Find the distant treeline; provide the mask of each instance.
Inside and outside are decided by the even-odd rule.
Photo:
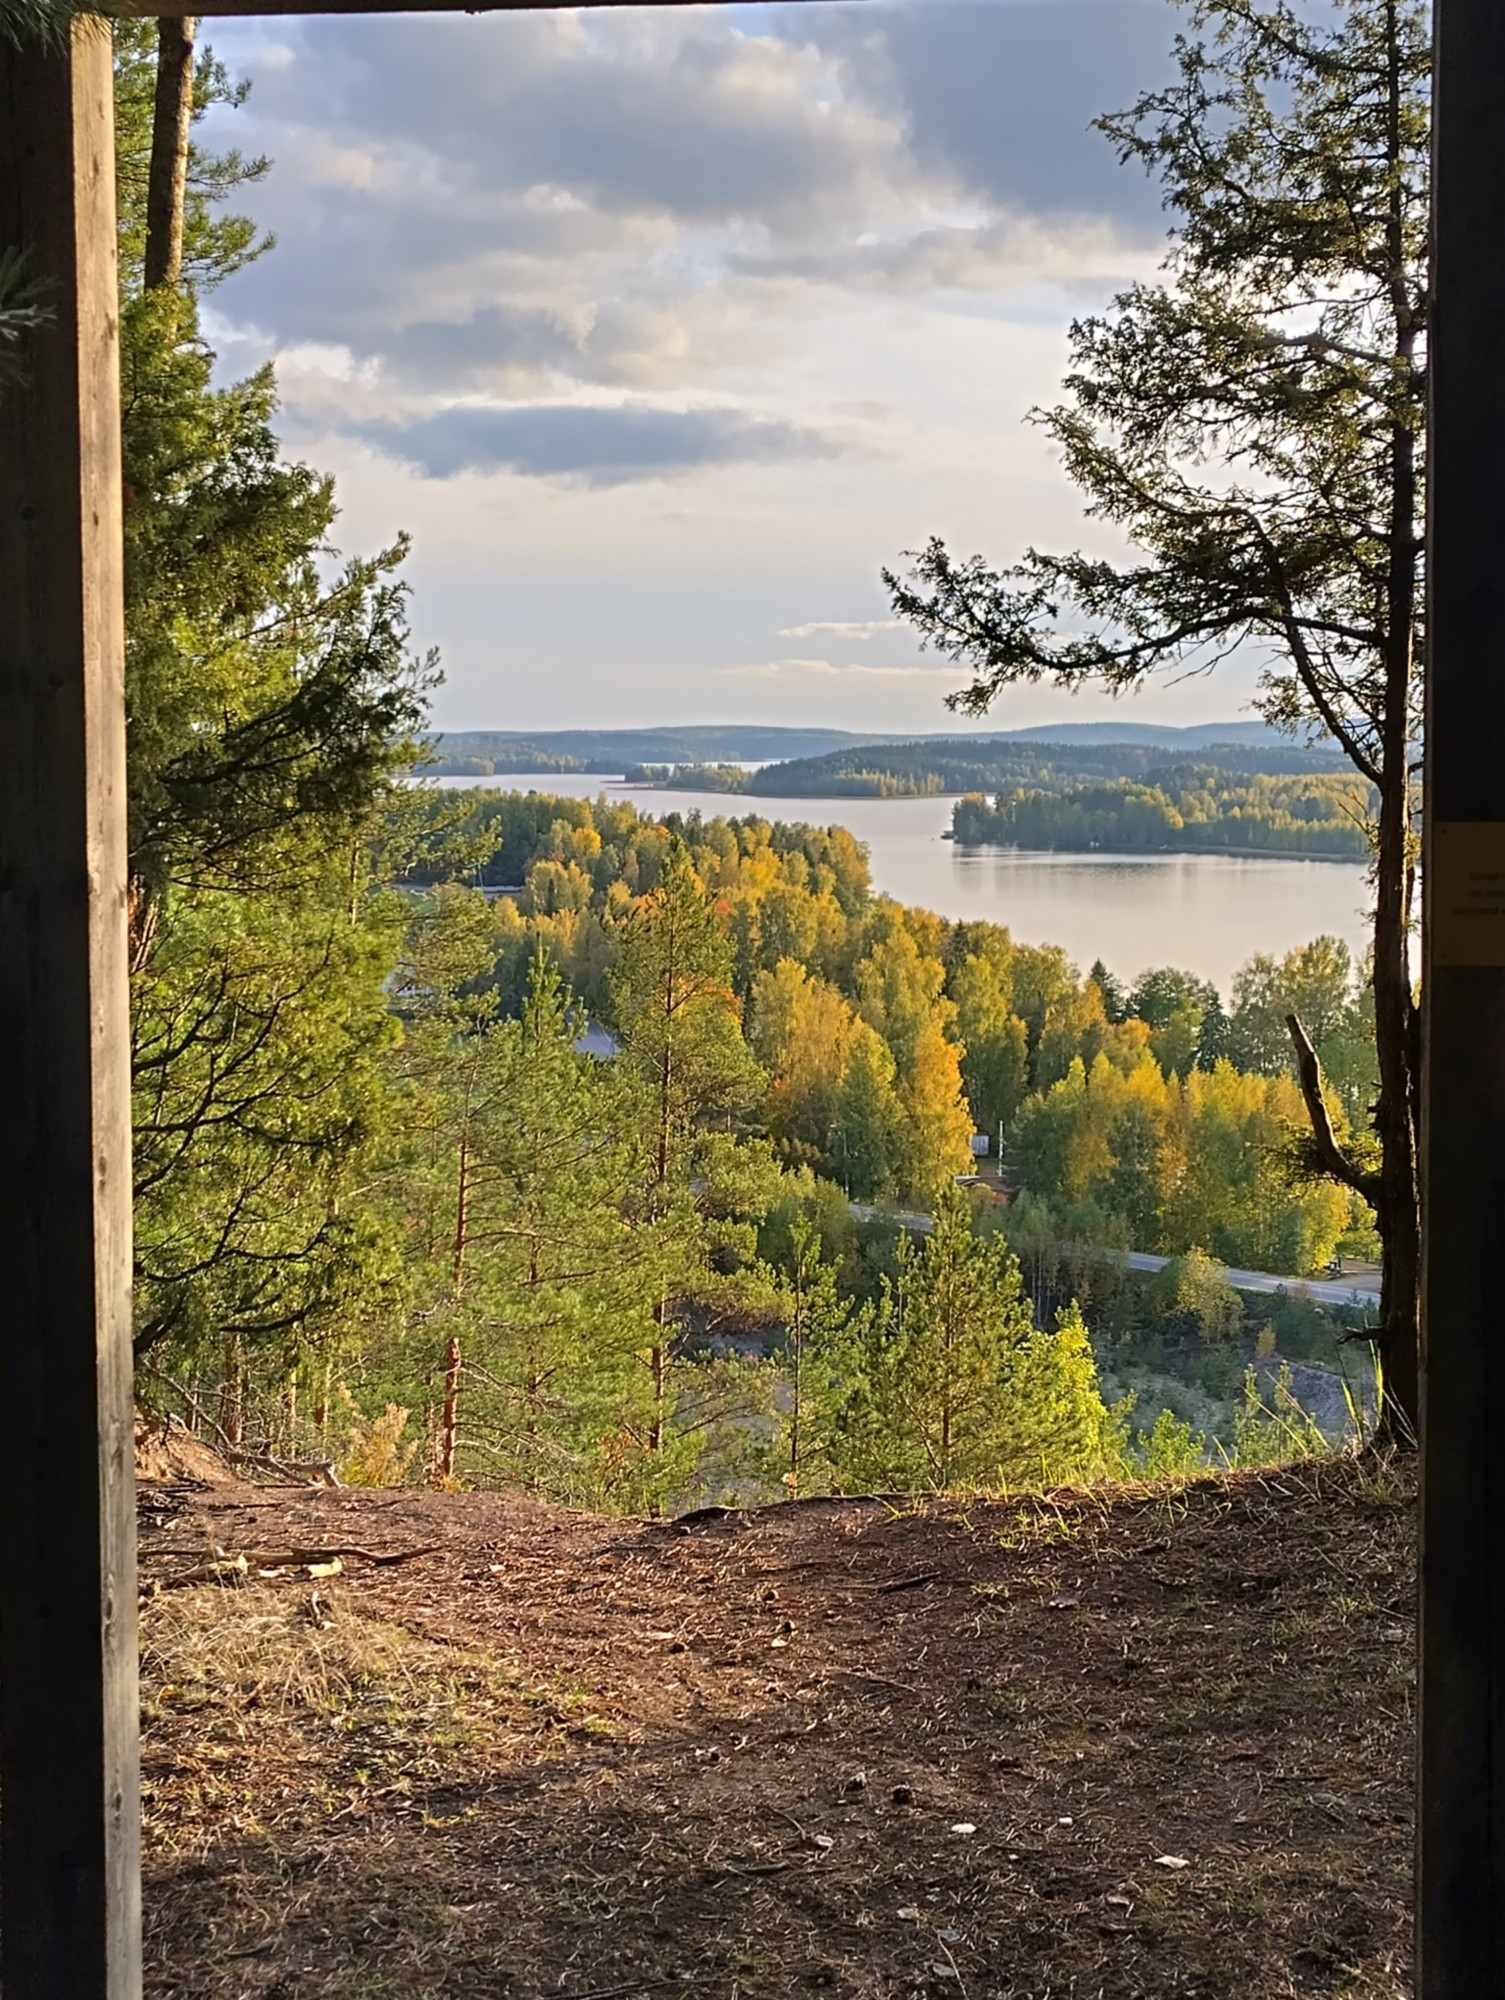
[[[1371,788],[1354,776],[1317,772],[1297,777],[1258,774],[1240,777],[1205,765],[1182,764],[1161,773],[1154,784],[1123,780],[1056,791],[1037,789],[1001,793],[994,804],[977,795],[962,798],[953,811],[953,832],[958,843],[1076,851],[1226,851],[1358,860],[1369,853],[1364,825],[1372,809]]]
[[[1288,744],[1213,744],[1197,750],[1195,763],[1161,745],[1122,743],[1057,743],[1011,740],[959,744],[953,739],[934,739],[889,745],[858,745],[816,756],[770,764],[750,773],[692,764],[652,771],[652,781],[683,790],[734,790],[761,797],[907,797],[976,792],[994,794],[1017,789],[1059,791],[1090,781],[1161,784],[1188,770],[1214,769],[1223,773],[1277,776],[1335,772],[1344,767],[1331,751]]]
[[[588,764],[579,757],[521,739],[487,738],[487,751],[435,751],[431,762],[425,768],[425,775],[446,777],[487,777],[499,774],[554,773],[583,772],[590,770],[608,771],[614,767],[606,763]]]
[[[871,740],[847,731],[774,726],[709,725],[660,728],[544,731],[527,734],[483,731],[449,732],[433,737],[427,746],[434,761],[426,767],[431,775],[473,776],[558,771],[618,774],[630,765],[701,765],[720,761],[800,758]]]
[[[704,764],[674,765],[632,763],[626,766],[623,775],[627,783],[659,786],[671,789],[730,794],[746,792],[749,773],[739,764]]]
[[[1123,743],[1066,744],[1012,741],[970,745],[933,739],[891,746],[857,748],[761,769],[749,775],[747,791],[754,796],[914,796],[1021,789],[1058,790],[1090,780],[1156,783],[1188,763],[1160,746]],[[1340,767],[1332,752],[1289,745],[1226,744],[1198,749],[1196,766],[1231,773],[1281,775],[1334,771]]]
[[[837,730],[764,725],[702,725],[662,728],[500,732],[448,732],[429,739],[430,773],[467,776],[556,771],[611,773],[652,771],[652,781],[682,789],[734,789],[730,782],[703,784],[709,774],[738,764],[764,762],[760,773],[739,776],[735,788],[760,796],[915,796],[999,789],[1012,784],[1056,785],[1090,779],[1139,778],[1190,758],[1228,770],[1280,774],[1341,768],[1331,754],[1252,734],[1253,725],[1229,723],[1226,738],[1197,729],[1155,731],[1146,725],[1062,725],[1059,739],[1026,732],[909,740]],[[1121,726],[1123,738],[1105,733]]]

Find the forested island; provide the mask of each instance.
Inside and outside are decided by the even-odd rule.
[[[1372,787],[1356,776],[1324,773],[1298,777],[1238,776],[1208,765],[1179,765],[1159,773],[1155,782],[1119,781],[1054,790],[1016,790],[998,795],[994,803],[977,794],[960,799],[953,811],[953,835],[958,842],[971,845],[1005,845],[1034,850],[1149,852],[1217,852],[1355,860],[1367,858],[1374,801]]]
[[[824,754],[764,764],[754,771],[698,762],[642,768],[641,779],[675,789],[738,790],[755,797],[908,797],[1024,789],[1057,790],[1091,781],[1152,783],[1193,763],[1182,750],[1165,744],[1088,739],[1077,743],[1031,737],[967,740],[941,738],[846,747]],[[1294,775],[1339,772],[1343,767],[1329,749],[1308,747],[1270,737],[1250,743],[1213,742],[1197,748],[1194,767],[1251,775]]]

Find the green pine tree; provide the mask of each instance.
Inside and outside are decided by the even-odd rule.
[[[849,1361],[849,1390],[836,1427],[834,1455],[842,1484],[918,1490],[967,1490],[1100,1478],[1122,1459],[1122,1422],[1104,1407],[1085,1326],[1074,1308],[1061,1315],[1055,1331],[1038,1330],[1022,1287],[1019,1266],[1000,1237],[979,1237],[964,1195],[952,1188],[938,1202],[932,1232],[917,1250],[906,1249],[881,1309],[858,1329]]]
[[[1113,525],[1132,547],[1125,560],[1033,551],[1004,571],[931,540],[904,579],[888,577],[895,610],[975,677],[954,703],[976,714],[1016,683],[1131,688],[1157,672],[1201,671],[1252,644],[1264,664],[1260,708],[1275,724],[1331,737],[1371,791],[1375,890],[1372,978],[1379,1085],[1373,1115],[1379,1162],[1332,1140],[1310,1093],[1307,1107],[1325,1171],[1374,1205],[1384,1249],[1382,1345],[1394,1436],[1414,1438],[1417,1418],[1420,1233],[1416,1000],[1411,963],[1417,847],[1429,226],[1431,51],[1428,10],[1416,0],[1348,0],[1315,11],[1284,0],[1191,0],[1191,32],[1176,39],[1174,78],[1101,126],[1111,143],[1158,178],[1175,231],[1160,281],[1138,283],[1073,328],[1065,400],[1044,419],[1091,514]]]
[[[129,896],[135,1054],[137,1339],[159,1368],[181,1368],[221,1341],[237,1359],[264,1348],[280,1368],[362,1310],[391,1277],[391,1235],[351,1198],[367,1177],[386,1113],[384,981],[401,931],[398,915],[379,893],[376,838],[414,753],[433,665],[411,657],[395,548],[326,575],[335,506],[330,481],[280,454],[271,370],[219,388],[200,324],[200,297],[262,247],[250,222],[222,212],[222,202],[265,164],[195,149],[189,164],[183,282],[145,290],[142,269],[155,59],[154,23],[116,23],[127,642]],[[195,76],[198,112],[243,95],[207,55]]]
[[[764,1079],[742,1036],[739,1003],[733,985],[734,949],[681,840],[670,840],[657,886],[641,899],[622,924],[619,955],[610,977],[613,1018],[626,1070],[638,1079],[646,1120],[647,1158],[640,1213],[641,1225],[678,1238],[682,1250],[678,1285],[668,1278],[655,1308],[657,1331],[649,1350],[652,1408],[647,1447],[656,1455],[665,1452],[671,1439],[672,1404],[670,1375],[677,1340],[673,1314],[676,1294],[690,1288],[691,1273],[699,1274],[704,1247],[696,1182],[697,1139],[710,1119],[729,1120],[760,1096]]]
[[[637,1496],[653,1413],[643,1356],[656,1339],[655,1309],[666,1285],[665,1244],[658,1234],[632,1227],[631,1212],[644,1172],[642,1120],[631,1080],[575,1050],[582,1021],[548,956],[538,948],[521,1018],[464,1018],[465,995],[429,987],[411,1078],[410,1145],[397,1186],[399,1207],[413,1222],[427,1218],[410,1236],[413,1330],[435,1371],[447,1356],[451,1434],[440,1439],[440,1475],[515,1485],[576,1505]],[[438,954],[464,979],[465,939],[452,937]]]
[[[784,1353],[789,1392],[770,1460],[789,1498],[829,1489],[833,1475],[833,1458],[841,1416],[850,1394],[853,1363],[870,1316],[869,1309],[840,1294],[835,1269],[822,1258],[819,1236],[809,1222],[800,1218],[791,1229],[789,1269],[778,1299],[784,1326]]]
[[[1054,1329],[1035,1329],[1014,1355],[1007,1391],[1002,1400],[995,1450],[997,1455],[996,1484],[1023,1485],[1088,1482],[1117,1474],[1124,1462],[1129,1407],[1112,1410],[1104,1403],[1090,1338],[1079,1308],[1074,1303],[1058,1312]]]

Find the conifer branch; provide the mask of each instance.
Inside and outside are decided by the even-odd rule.
[[[1291,1012],[1284,1019],[1295,1051],[1299,1084],[1311,1124],[1316,1153],[1325,1172],[1373,1204],[1380,1196],[1380,1176],[1363,1171],[1351,1158],[1339,1142],[1325,1097],[1320,1059],[1299,1017]]]

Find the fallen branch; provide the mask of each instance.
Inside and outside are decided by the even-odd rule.
[[[914,1684],[864,1670],[837,1667],[835,1671],[847,1679],[889,1687],[907,1695],[915,1693]]]
[[[913,1507],[917,1501],[944,1496],[909,1493],[860,1493],[803,1496],[744,1506],[712,1505],[694,1509],[666,1521],[648,1523],[644,1525],[676,1532],[688,1532],[699,1526],[725,1520],[783,1513],[793,1510],[842,1509],[852,1507],[882,1505],[898,1509]]]
[[[352,1557],[364,1560],[376,1566],[390,1566],[442,1551],[442,1545],[426,1545],[413,1549],[385,1552],[349,1545],[316,1549],[293,1549],[287,1554],[257,1558],[266,1567],[299,1566],[332,1558]]]
[[[193,1567],[177,1574],[168,1580],[170,1586],[210,1583],[239,1587],[247,1581],[249,1573],[249,1561],[242,1555],[231,1557],[227,1556],[202,1560]]]
[[[1335,1179],[1359,1194],[1372,1205],[1378,1205],[1381,1195],[1380,1175],[1362,1170],[1349,1156],[1338,1141],[1324,1093],[1322,1072],[1319,1057],[1298,1016],[1292,1012],[1284,1018],[1295,1052],[1299,1084],[1311,1124],[1314,1147],[1323,1169]]]
[[[688,1978],[653,1977],[629,1981],[607,1987],[599,1987],[564,1996],[564,2000],[625,2000],[625,1997],[670,1986],[683,1986],[692,1983]]]
[[[261,1552],[250,1550],[235,1552],[236,1556],[265,1568],[301,1567],[335,1558],[359,1558],[377,1566],[390,1566],[442,1551],[442,1545],[425,1545],[419,1548],[386,1552],[348,1545],[313,1548],[293,1548],[285,1551]],[[141,1552],[143,1557],[196,1555],[200,1552],[167,1547],[144,1547]]]
[[[282,1460],[269,1453],[251,1452],[228,1446],[219,1446],[220,1450],[232,1461],[300,1480],[314,1479],[333,1489],[343,1489],[343,1483],[336,1473],[333,1460]]]
[[[939,1571],[926,1571],[891,1580],[871,1587],[873,1594],[882,1595],[893,1594],[920,1587],[936,1582],[959,1581],[964,1579],[947,1579]]]

